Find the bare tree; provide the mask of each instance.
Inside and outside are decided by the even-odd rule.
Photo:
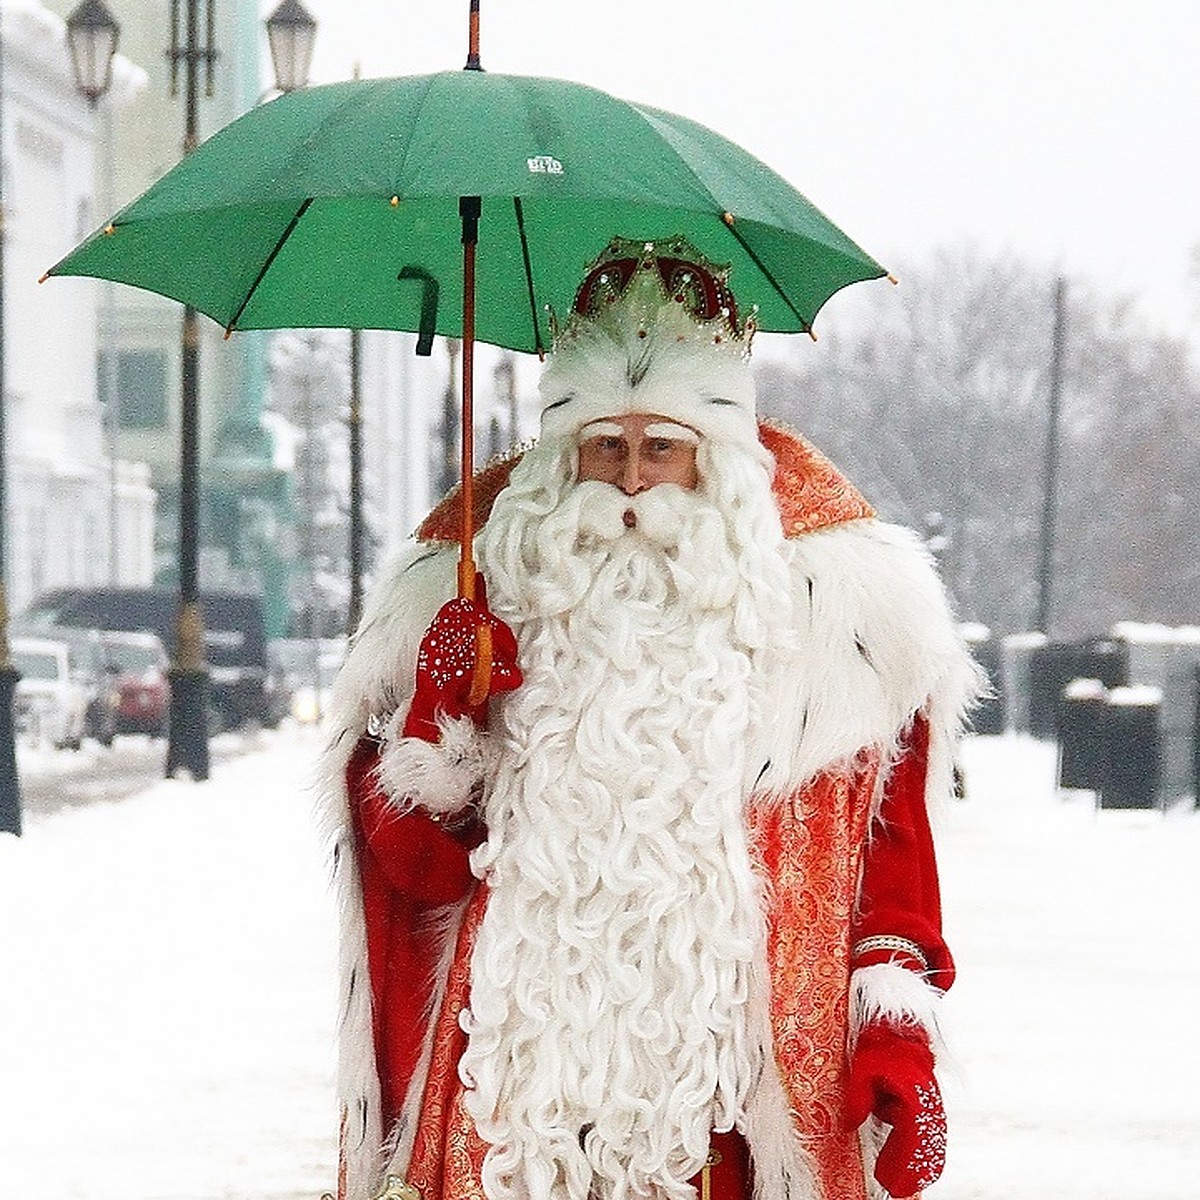
[[[901,288],[875,293],[865,320],[826,330],[819,345],[758,369],[762,410],[798,426],[839,465],[886,517],[938,536],[942,569],[962,615],[1003,632],[1029,628],[1036,609],[1039,535],[1042,518],[1055,278],[1010,258],[986,258],[969,250],[947,250],[903,272]],[[1062,637],[1102,632],[1116,619],[1197,620],[1197,536],[1181,516],[1196,510],[1200,448],[1191,428],[1200,400],[1183,345],[1139,330],[1127,303],[1104,302],[1074,286],[1068,290],[1061,427],[1062,462],[1056,499],[1055,632]]]

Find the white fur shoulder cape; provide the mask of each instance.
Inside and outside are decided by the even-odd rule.
[[[780,671],[770,705],[775,717],[755,748],[760,766],[759,788],[781,793],[792,790],[814,774],[871,746],[889,747],[918,709],[927,709],[932,733],[928,798],[934,810],[950,793],[953,749],[969,707],[981,692],[981,677],[954,624],[945,593],[923,545],[911,531],[870,518],[846,522],[788,540],[797,638]],[[414,665],[420,640],[438,608],[455,594],[457,548],[417,542],[390,564],[373,589],[334,692],[329,717],[332,740],[324,761],[328,782],[336,795],[347,759],[369,719],[406,711],[412,694]]]

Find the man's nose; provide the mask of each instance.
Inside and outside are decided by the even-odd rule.
[[[645,489],[647,484],[643,476],[641,468],[640,457],[636,449],[631,449],[622,466],[619,486],[626,495],[634,495]]]

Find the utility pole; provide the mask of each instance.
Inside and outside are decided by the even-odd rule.
[[[209,675],[204,659],[204,629],[198,578],[200,527],[199,498],[199,321],[196,309],[185,305],[182,322],[181,369],[181,440],[179,510],[179,596],[171,672],[171,696],[166,773],[169,778],[184,769],[195,780],[206,780],[209,774],[209,750],[207,720]],[[215,0],[187,0],[183,45],[179,39],[179,0],[171,0],[172,43],[169,53],[172,64],[172,93],[177,89],[179,63],[184,65],[185,124],[184,157],[199,143],[199,71],[202,62],[206,69],[206,96],[213,94]],[[205,5],[206,25],[203,43],[200,32],[200,3]]]
[[[1060,459],[1062,382],[1065,339],[1065,316],[1066,282],[1061,276],[1055,285],[1051,365],[1049,385],[1047,434],[1044,468],[1043,507],[1041,525],[1037,612],[1034,629],[1049,636],[1052,617],[1054,564],[1058,481]]]

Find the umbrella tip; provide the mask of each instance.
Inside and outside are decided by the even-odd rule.
[[[108,236],[115,233],[115,225],[111,222],[107,225],[106,225],[103,231],[104,235]]]
[[[39,278],[37,282],[41,284],[47,281],[50,276],[50,272],[48,270],[46,273],[42,274]]]
[[[893,285],[898,285],[900,280],[889,272],[886,277],[887,281]]]
[[[229,340],[235,327],[231,324],[225,328],[223,336],[223,340]]]
[[[810,328],[806,330],[806,331],[812,342],[816,343],[818,341],[818,337],[815,331]]]
[[[735,218],[731,212],[726,211],[722,215],[723,222],[728,226],[732,226],[735,222]]]
[[[393,195],[390,200],[390,205],[393,207],[397,207],[400,203],[398,195]]]

